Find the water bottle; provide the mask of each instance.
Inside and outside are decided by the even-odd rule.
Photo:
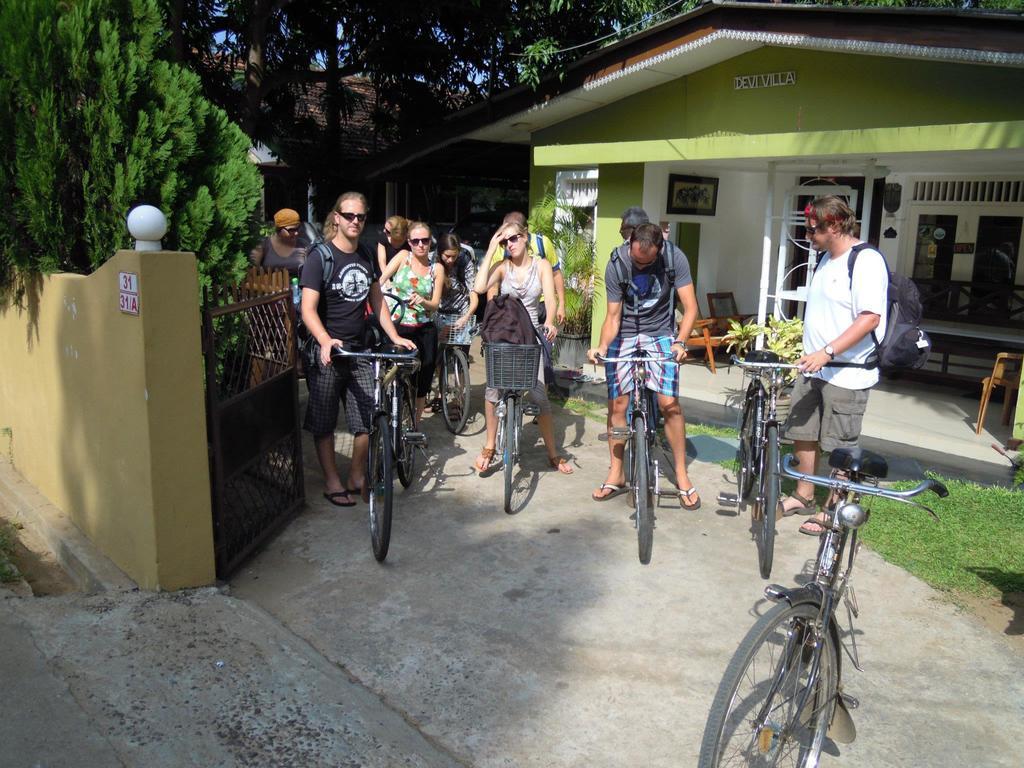
[[[301,291],[299,285],[298,277],[293,277],[291,280],[292,298],[294,306],[298,309],[301,301]]]

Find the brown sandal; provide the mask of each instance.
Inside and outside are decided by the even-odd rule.
[[[474,463],[474,468],[481,474],[491,468],[494,460],[496,449],[484,447],[477,458]],[[481,460],[483,460],[484,467],[481,469]]]
[[[548,460],[551,468],[556,470],[563,474],[572,474],[574,471],[566,458],[561,456],[554,457],[549,457]],[[568,469],[563,469],[564,467]]]

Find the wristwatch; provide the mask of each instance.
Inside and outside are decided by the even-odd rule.
[[[829,355],[830,359],[834,359],[836,354],[834,348],[832,344],[825,344],[824,351]]]
[[[681,346],[685,349],[686,346],[685,342],[677,339],[671,343],[670,348],[677,345]]]

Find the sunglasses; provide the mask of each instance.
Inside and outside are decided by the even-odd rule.
[[[297,234],[299,230],[299,226],[291,226],[289,227],[283,227],[282,229],[290,234]]]
[[[431,238],[410,238],[408,242],[412,245],[416,246],[429,245],[431,241]]]
[[[499,239],[499,244],[501,247],[505,247],[510,244],[514,244],[524,237],[522,234],[516,234],[500,240]]]
[[[828,224],[820,224],[813,226],[806,226],[806,232],[808,235],[812,235],[816,233],[822,233],[826,232],[828,228]]]
[[[384,235],[390,237],[391,235],[391,230],[385,228],[382,231]]]
[[[366,213],[360,213],[337,211],[340,216],[349,222],[357,221],[361,223],[365,222],[367,215]]]

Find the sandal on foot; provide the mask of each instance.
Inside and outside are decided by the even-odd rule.
[[[551,468],[556,470],[563,474],[572,474],[574,470],[565,457],[559,456],[554,457],[549,457],[548,460]]]
[[[363,488],[345,488],[348,495],[354,499],[358,498],[361,500],[368,501],[368,493],[364,493]]]
[[[814,513],[817,508],[815,501],[804,497],[796,492],[792,492],[783,498],[779,503],[782,517],[789,517],[795,515],[809,515]],[[787,510],[785,504],[787,499],[792,499],[800,504]]]
[[[477,458],[474,462],[474,468],[480,473],[486,472],[494,464],[495,449],[484,447]]]
[[[829,530],[825,522],[817,519],[812,519],[804,522],[798,529],[800,533],[811,536],[819,536]]]
[[[679,502],[682,508],[691,511],[695,511],[701,508],[701,500],[695,485],[688,490],[678,489]],[[697,496],[696,501],[692,502],[692,496]]]
[[[629,488],[628,484],[619,485],[610,483],[602,483],[600,487],[592,493],[592,500],[600,502],[605,501],[627,492]],[[603,492],[608,491],[607,494]]]
[[[335,506],[344,507],[350,507],[355,506],[355,502],[351,499],[347,490],[342,490],[335,492],[324,492],[323,495],[325,499]]]

